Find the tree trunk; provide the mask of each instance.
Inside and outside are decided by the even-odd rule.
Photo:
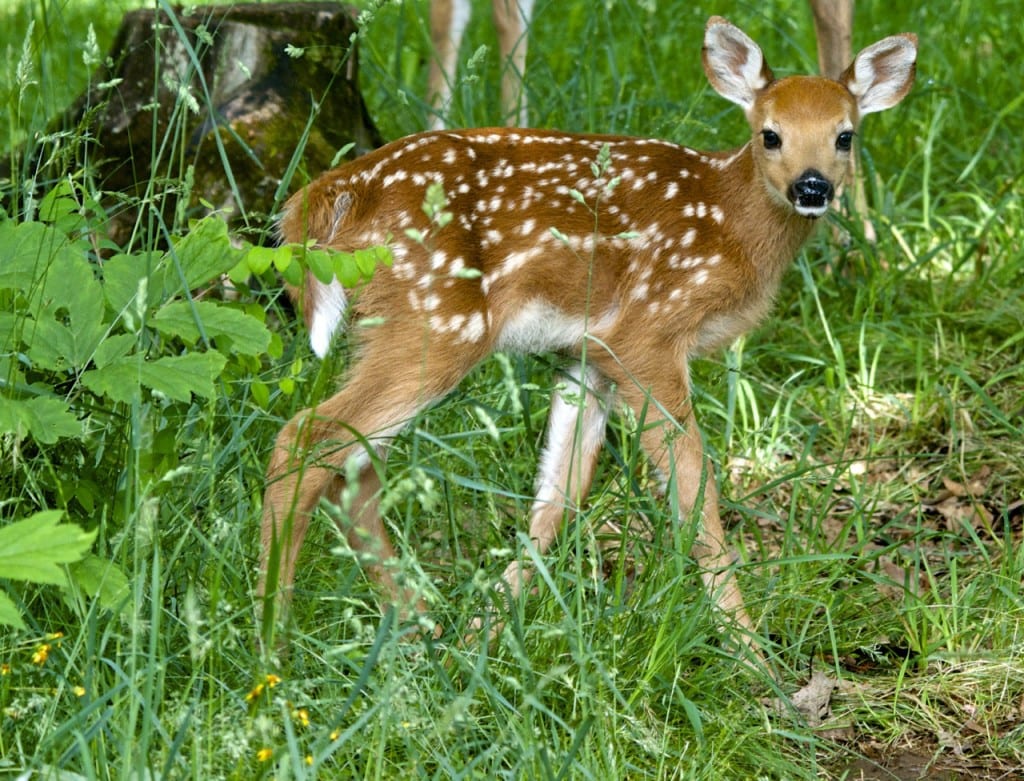
[[[352,142],[354,155],[381,144],[358,89],[354,36],[356,29],[349,8],[328,2],[277,3],[177,8],[172,16],[146,9],[126,13],[106,63],[92,78],[92,86],[50,129],[71,129],[72,134],[48,133],[43,143],[30,144],[0,164],[0,177],[10,176],[29,192],[70,172],[87,171],[100,191],[127,196],[103,201],[111,217],[110,237],[122,247],[140,228],[162,229],[146,216],[138,223],[141,204],[158,206],[150,214],[169,224],[175,217],[214,209],[222,211],[235,229],[251,229],[255,241],[282,199],[308,178],[327,169],[343,147]]]

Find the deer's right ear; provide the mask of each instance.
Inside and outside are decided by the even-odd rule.
[[[710,84],[720,95],[737,104],[747,111],[753,106],[757,93],[773,81],[774,77],[764,58],[762,51],[750,37],[722,17],[712,16],[706,26],[702,56],[703,65]]]
[[[863,115],[887,109],[899,103],[909,91],[915,79],[917,51],[917,37],[912,32],[888,37],[866,48],[857,55],[852,64],[839,79],[857,99],[859,113]]]

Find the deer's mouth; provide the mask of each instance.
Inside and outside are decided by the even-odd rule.
[[[809,169],[802,174],[790,187],[787,194],[797,213],[803,216],[814,219],[822,216],[826,213],[835,193],[834,185],[824,175],[813,169]]]

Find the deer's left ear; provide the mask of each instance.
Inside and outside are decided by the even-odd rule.
[[[703,65],[710,84],[720,95],[742,107],[746,113],[753,106],[758,92],[774,80],[773,74],[766,62],[761,49],[749,36],[723,18],[715,16],[710,18],[706,26],[702,57]]]
[[[913,84],[916,72],[917,36],[911,33],[906,33],[888,37],[868,47],[859,53],[854,61],[839,79],[856,98],[860,115],[881,111],[899,103],[908,92]]]

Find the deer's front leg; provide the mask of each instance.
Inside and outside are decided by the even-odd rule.
[[[703,582],[709,595],[718,608],[746,635],[745,640],[749,644],[753,625],[746,611],[743,599],[733,571],[734,557],[725,535],[720,516],[717,483],[713,463],[704,454],[702,436],[691,408],[688,408],[678,425],[683,428],[667,434],[672,445],[661,444],[663,456],[661,466],[666,474],[673,473],[683,523],[689,518],[695,519],[699,526],[694,555],[700,565]],[[650,430],[650,439],[655,440],[666,433],[664,427],[660,433],[657,429]],[[653,441],[651,447],[658,447]]]
[[[702,578],[709,595],[730,624],[737,629],[745,645],[754,647],[753,625],[745,609],[742,595],[735,578],[732,552],[727,544],[719,512],[719,498],[713,466],[705,456],[702,437],[693,412],[686,366],[672,372],[654,371],[652,365],[629,361],[628,348],[619,353],[621,377],[612,376],[623,402],[639,414],[643,410],[641,439],[644,450],[670,489],[677,492],[682,523],[697,522],[699,527],[693,552],[702,572]],[[663,349],[653,354],[665,354]],[[631,373],[628,366],[637,367]]]

